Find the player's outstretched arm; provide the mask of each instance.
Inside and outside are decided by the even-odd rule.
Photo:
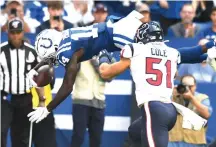
[[[180,52],[181,56],[181,63],[200,63],[204,60],[206,60],[207,55],[203,55],[203,53],[206,53],[208,49],[209,49],[215,46],[215,42],[214,41],[210,41],[208,42],[203,45],[199,45],[194,47],[190,47],[180,48],[177,50]]]
[[[29,120],[29,121],[38,123],[39,122],[45,118],[46,118],[49,113],[54,109],[63,101],[69,96],[72,91],[73,85],[75,81],[76,75],[78,71],[78,67],[77,65],[80,57],[82,56],[83,52],[81,49],[80,51],[76,52],[72,57],[66,67],[66,71],[63,82],[53,101],[50,102],[47,107],[40,107],[36,108],[36,110],[28,114]]]
[[[73,86],[75,81],[78,70],[78,65],[77,67],[78,62],[78,58],[76,54],[73,55],[73,56],[66,67],[66,72],[64,77],[63,82],[54,99],[48,104],[47,109],[49,112],[56,108],[57,106],[69,96],[72,91]]]
[[[130,59],[125,58],[121,58],[121,60],[112,64],[105,63],[101,63],[100,68],[99,66],[99,71],[102,78],[107,80],[111,79],[116,76],[120,74],[130,67]]]

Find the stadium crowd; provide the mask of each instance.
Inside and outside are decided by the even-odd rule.
[[[36,35],[45,29],[51,28],[60,31],[71,28],[86,26],[90,25],[96,22],[103,22],[107,20],[110,15],[121,17],[125,16],[135,9],[146,17],[143,18],[145,23],[152,20],[160,22],[165,34],[166,38],[195,38],[198,40],[197,44],[202,44],[208,40],[212,39],[214,40],[216,36],[216,0],[208,1],[203,0],[173,1],[161,0],[157,1],[149,0],[145,1],[137,0],[101,1],[86,0],[72,1],[74,0],[54,1],[39,1],[35,0],[31,1],[17,0],[1,0],[0,25],[2,33],[8,33],[8,22],[18,17],[23,23],[23,31],[26,33],[34,34]],[[181,64],[178,69],[179,73],[177,78],[192,90],[191,95],[184,95],[185,101],[180,101],[174,97],[174,101],[186,106],[204,118],[208,119],[211,115],[213,110],[208,95],[199,93],[196,89],[196,83],[203,82],[216,82],[216,73],[206,62],[196,64]],[[206,138],[206,127],[197,132],[193,131],[182,131],[181,125],[182,119],[179,115],[176,125],[170,134],[170,147],[182,147],[189,144],[192,146],[206,146],[207,143]],[[191,78],[185,82],[182,77]],[[81,142],[83,141],[83,136],[78,136]],[[28,38],[24,38],[27,42],[32,43]],[[177,93],[173,94],[177,97]],[[129,144],[125,143],[125,147]],[[198,101],[193,100],[198,98]]]

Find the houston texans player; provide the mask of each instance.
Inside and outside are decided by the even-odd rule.
[[[121,52],[121,57],[120,61],[112,64],[110,64],[110,58],[105,51],[101,51],[99,58],[99,62],[100,66],[99,68],[101,76],[105,79],[109,79],[123,72],[130,67],[131,74],[135,85],[136,98],[137,104],[141,111],[142,119],[140,124],[142,129],[141,133],[142,147],[167,147],[168,143],[168,131],[172,129],[175,124],[177,116],[177,113],[175,108],[171,102],[171,98],[174,85],[174,78],[177,71],[177,66],[180,62],[180,54],[177,50],[167,46],[163,41],[163,32],[159,24],[153,21],[151,22],[142,24],[139,28],[137,34],[135,38],[135,43],[126,45]]]
[[[199,130],[208,121],[203,119],[188,109],[173,102],[171,103],[171,98],[173,90],[173,84],[175,75],[177,71],[177,64],[180,64],[180,53],[175,49],[168,47],[163,40],[163,32],[160,26],[157,22],[149,22],[140,26],[135,37],[135,43],[126,45],[121,52],[121,61],[111,64],[111,56],[106,50],[102,50],[99,54],[99,62],[100,66],[99,69],[101,76],[105,79],[109,79],[121,73],[127,69],[130,68],[133,80],[135,83],[136,98],[138,106],[141,110],[142,116],[133,122],[129,129],[129,135],[134,147],[141,147],[139,146],[148,147],[167,147],[168,143],[168,132],[175,125],[176,117],[176,110],[184,117],[183,127],[188,126],[188,123],[194,127],[186,129]],[[198,129],[194,129],[195,126]]]
[[[48,64],[54,64],[58,62],[65,67],[66,71],[63,82],[53,101],[46,107],[42,108],[43,107],[38,108],[34,111],[28,115],[30,121],[37,123],[43,119],[65,99],[70,95],[76,77],[77,69],[77,64],[80,62],[91,59],[93,56],[98,54],[101,50],[106,49],[110,52],[116,51],[120,51],[123,46],[134,42],[134,38],[137,30],[142,23],[141,20],[144,16],[136,11],[132,11],[129,15],[121,19],[110,19],[107,23],[102,23],[94,24],[91,26],[79,28],[75,28],[66,30],[61,33],[54,30],[45,30],[40,33],[36,38],[35,47],[38,54],[43,60],[33,69],[29,72],[28,77],[33,86],[37,86],[33,79],[34,75],[37,75],[37,70],[42,66]],[[178,49],[181,53],[182,59],[184,63],[193,63],[200,62],[206,58],[201,55],[214,45],[213,41],[207,43],[203,46],[199,46],[186,49]]]

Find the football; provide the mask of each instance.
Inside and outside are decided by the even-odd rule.
[[[52,80],[54,75],[54,68],[49,66],[50,65],[43,65],[45,66],[41,66],[38,70],[37,69],[38,75],[34,77],[34,81],[36,82],[38,87],[42,87],[48,85],[50,83],[51,83]]]

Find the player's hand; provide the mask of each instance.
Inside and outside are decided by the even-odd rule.
[[[46,118],[50,112],[48,111],[46,107],[36,107],[34,111],[29,113],[27,116],[28,118],[29,116],[29,121],[33,123],[33,122],[38,123],[42,120]]]
[[[29,71],[27,75],[27,79],[29,80],[30,87],[37,87],[37,83],[33,80],[34,76],[37,76],[38,74],[38,72],[33,69]]]
[[[99,65],[101,65],[103,63],[108,63],[108,64],[112,63],[112,55],[110,53],[109,54],[105,48],[104,50],[100,51],[98,57],[99,61]]]

